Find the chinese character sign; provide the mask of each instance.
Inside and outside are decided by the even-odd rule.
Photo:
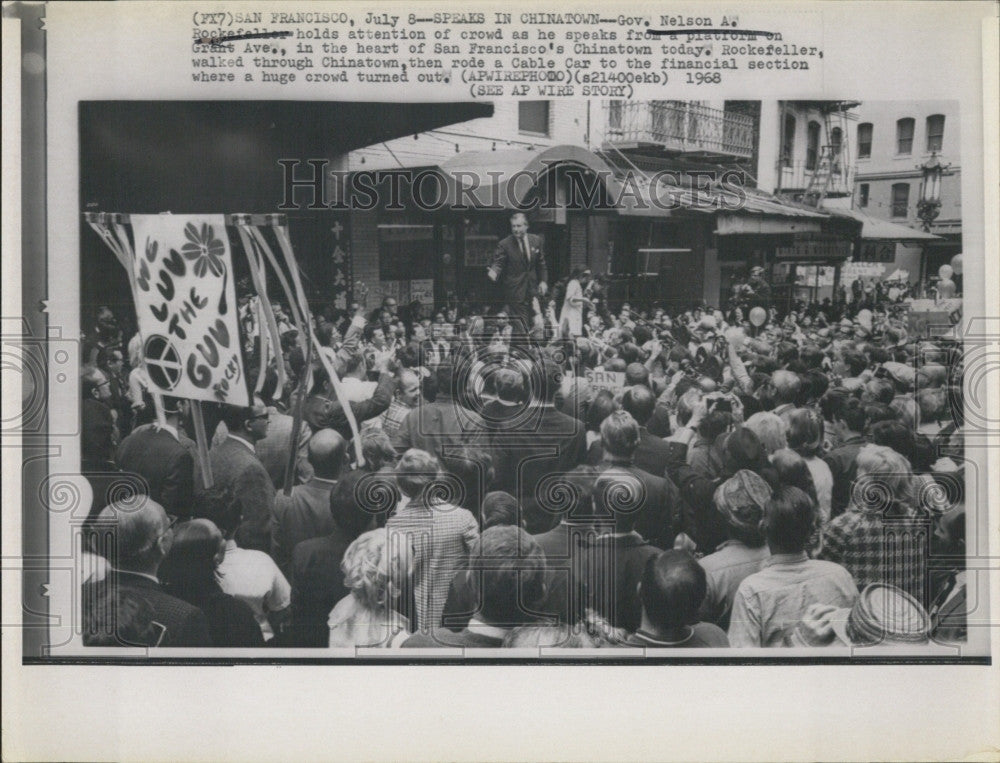
[[[223,215],[131,215],[136,250],[134,260],[135,298],[139,329],[144,341],[144,359],[149,379],[163,393],[181,398],[249,405],[249,399],[241,355],[231,253]]]

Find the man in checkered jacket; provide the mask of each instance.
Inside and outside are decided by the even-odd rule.
[[[912,472],[905,458],[887,446],[867,445],[860,450],[856,459],[857,476],[853,485],[851,502],[846,512],[833,519],[823,532],[820,558],[839,563],[851,573],[860,590],[871,583],[881,582],[894,585],[909,593],[926,606],[927,602],[926,580],[931,526],[930,518],[925,511],[914,507],[911,495]]]

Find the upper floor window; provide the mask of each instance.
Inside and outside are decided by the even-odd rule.
[[[870,158],[871,154],[873,131],[873,127],[872,123],[863,123],[858,125],[857,137],[858,151],[858,158]]]
[[[898,183],[892,185],[892,217],[908,217],[908,200],[910,187],[908,183]]]
[[[550,102],[546,100],[540,101],[520,101],[518,105],[518,131],[535,133],[543,135],[549,135],[549,120]]]
[[[830,133],[830,150],[832,167],[833,173],[840,173],[841,169],[841,165],[840,161],[843,139],[842,131],[840,127],[833,127]]]
[[[869,202],[869,197],[870,185],[867,183],[861,183],[858,188],[858,206],[862,208],[867,207]]]
[[[926,121],[927,145],[927,153],[942,151],[945,117],[944,115],[937,114],[929,116]]]
[[[784,133],[781,158],[782,166],[791,167],[794,153],[794,147],[796,127],[796,119],[794,115],[790,114],[786,114],[784,120]]]
[[[815,170],[817,166],[818,160],[820,132],[820,123],[813,121],[809,121],[807,128],[806,170]]]
[[[911,118],[904,118],[897,121],[896,126],[897,154],[911,154],[912,152],[915,119]]]
[[[623,101],[619,100],[612,100],[608,102],[608,127],[615,130],[620,130],[622,126]]]

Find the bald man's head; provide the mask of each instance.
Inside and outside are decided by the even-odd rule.
[[[338,479],[345,462],[347,442],[339,433],[331,429],[321,429],[312,436],[308,444],[308,460],[313,467],[315,476],[326,479]]]
[[[169,550],[172,537],[170,532],[171,522],[163,506],[144,495],[128,501],[114,501],[104,508],[97,519],[96,526],[107,539],[103,548],[97,550],[105,553],[110,563],[117,569],[145,572],[155,574],[160,562]]]

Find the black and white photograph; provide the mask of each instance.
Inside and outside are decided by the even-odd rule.
[[[503,105],[280,102],[81,102],[81,458],[95,499],[79,526],[84,555],[82,644],[105,647],[281,647],[295,649],[510,649],[517,657],[579,647],[653,660],[689,649],[884,647],[958,657],[967,644],[962,336],[961,150],[956,102],[535,100]]]
[[[994,4],[812,2],[601,6],[288,2],[163,2],[4,4],[4,216],[3,253],[4,641],[4,757],[16,760],[850,760],[997,759],[997,499],[1000,272],[997,21]],[[144,706],[151,725],[146,735],[125,720]],[[53,712],[67,724],[61,735],[46,727]]]

